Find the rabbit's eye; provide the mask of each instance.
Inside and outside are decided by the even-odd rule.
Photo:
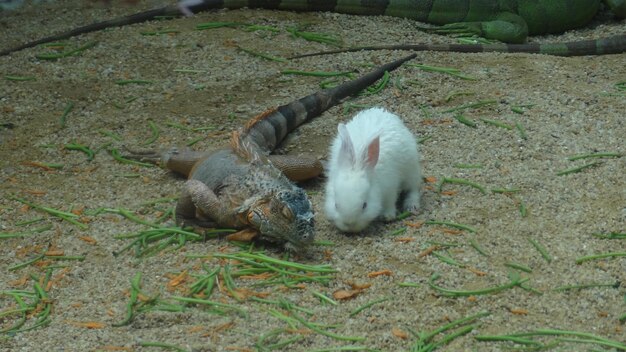
[[[362,209],[365,209],[367,206],[367,202],[364,202],[362,206]]]

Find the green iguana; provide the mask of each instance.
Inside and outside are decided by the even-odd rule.
[[[127,157],[160,164],[164,167],[188,176],[188,180],[176,206],[176,220],[179,225],[199,227],[225,227],[251,230],[262,238],[271,241],[284,243],[287,249],[298,250],[312,242],[314,237],[314,217],[311,204],[305,192],[290,181],[301,181],[318,176],[322,170],[320,162],[314,158],[294,157],[270,154],[286,136],[300,125],[317,116],[329,108],[339,103],[341,99],[357,93],[405,62],[415,57],[415,54],[384,65],[363,76],[330,89],[323,90],[261,114],[251,120],[239,130],[233,133],[229,146],[206,152],[179,151],[175,149],[159,152],[154,151],[132,152]]]
[[[619,17],[626,17],[626,0],[395,0],[206,0],[181,0],[178,5],[171,5],[111,20],[91,24],[1,51],[0,56],[29,47],[111,27],[121,26],[151,20],[161,16],[175,16],[188,15],[211,9],[239,9],[244,7],[298,11],[326,11],[358,15],[385,15],[412,19],[440,26],[433,32],[460,35],[476,35],[509,43],[524,43],[528,35],[558,33],[588,24],[598,11],[601,1],[604,1],[614,14]],[[544,49],[521,45],[514,48],[518,52],[536,52],[566,56],[617,53],[626,51],[625,35],[620,35],[621,40],[610,40],[618,47],[605,48],[606,41],[599,40],[592,46],[583,46],[587,49],[569,51],[561,46],[554,50]],[[426,46],[426,50],[454,51],[454,47]],[[475,44],[473,52],[484,51],[482,44]],[[567,49],[577,45],[569,43]]]

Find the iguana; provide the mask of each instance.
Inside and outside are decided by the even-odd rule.
[[[229,145],[209,152],[178,151],[174,149],[163,151],[130,152],[127,157],[160,164],[164,167],[188,176],[188,180],[176,206],[175,213],[177,223],[182,226],[205,227],[225,227],[250,230],[259,234],[261,238],[275,242],[282,242],[288,250],[300,250],[314,239],[314,217],[311,204],[305,192],[289,180],[300,181],[315,177],[321,173],[322,167],[317,159],[270,154],[286,136],[300,125],[317,116],[343,99],[362,90],[403,63],[415,57],[414,54],[381,66],[358,78],[335,87],[320,91],[258,115],[233,134]]]
[[[385,15],[412,19],[441,26],[433,30],[437,33],[447,33],[459,35],[476,35],[509,43],[524,43],[528,35],[556,33],[583,26],[590,22],[598,11],[601,1],[604,1],[614,14],[619,17],[626,17],[626,0],[395,0],[208,0],[183,0],[177,5],[172,5],[142,12],[111,20],[91,24],[1,51],[0,56],[29,47],[107,28],[143,22],[163,16],[176,16],[187,15],[211,9],[224,9],[257,8],[302,11],[328,11],[347,14],[362,15]],[[598,41],[596,46],[584,51],[577,50],[572,52],[561,50],[554,51],[538,50],[543,53],[554,53],[560,55],[588,55],[621,52],[626,50],[623,35],[618,47],[608,50],[603,48],[605,41]],[[525,47],[516,47],[516,51],[525,51]],[[528,51],[537,52],[532,47],[528,47]],[[481,48],[481,44],[476,44],[474,48]]]

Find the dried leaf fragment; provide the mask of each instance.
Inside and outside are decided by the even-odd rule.
[[[519,315],[528,315],[529,311],[525,309],[517,308],[513,308],[509,310],[512,314]]]
[[[383,275],[387,276],[391,276],[393,275],[392,271],[391,271],[387,269],[383,269],[383,270],[372,272],[371,272],[366,275],[370,278],[378,277],[379,276]]]
[[[402,339],[406,339],[409,337],[408,333],[396,327],[393,327],[391,332],[394,336],[399,338]]]
[[[107,326],[103,323],[99,322],[80,322],[68,321],[68,323],[74,326],[79,327],[90,329],[101,329]]]
[[[333,297],[337,300],[343,300],[350,299],[356,297],[360,292],[361,294],[362,290],[338,290],[333,293]]]

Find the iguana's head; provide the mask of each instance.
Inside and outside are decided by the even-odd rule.
[[[258,203],[251,208],[248,214],[248,221],[260,232],[261,238],[275,242],[285,242],[285,247],[289,250],[300,250],[312,242],[314,238],[314,216],[311,203],[303,190],[298,188],[288,190],[283,190],[274,194],[268,199],[261,203]]]

